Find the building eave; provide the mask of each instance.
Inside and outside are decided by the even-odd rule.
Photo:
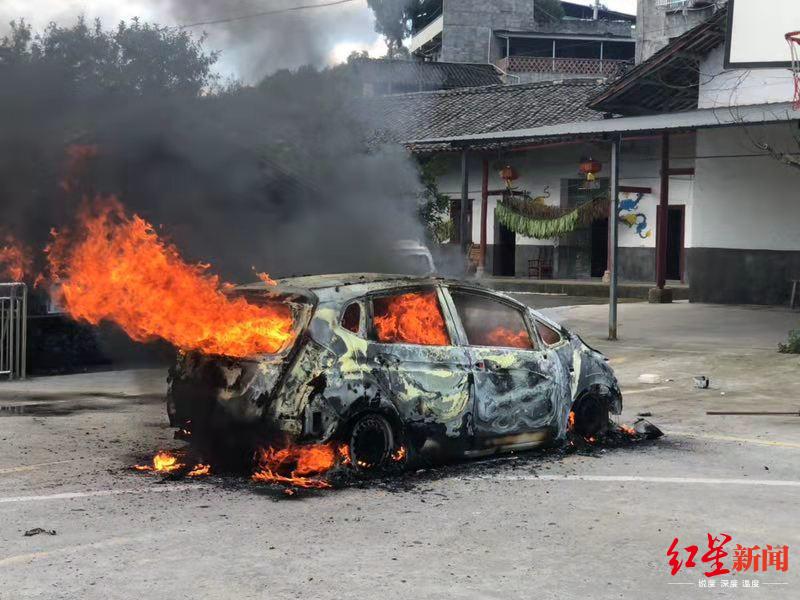
[[[693,130],[746,125],[775,123],[800,120],[800,111],[794,109],[791,102],[733,107],[701,109],[689,111],[642,116],[622,117],[597,121],[580,121],[533,128],[482,134],[412,140],[405,142],[406,146],[418,151],[423,151],[428,147],[435,147],[440,150],[447,148],[495,147],[510,146],[541,141],[553,142],[562,139],[592,139],[617,135],[654,133],[668,131]]]

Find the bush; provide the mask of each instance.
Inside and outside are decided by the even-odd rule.
[[[788,341],[786,344],[780,343],[777,350],[782,353],[800,354],[800,329],[798,329],[789,331],[788,337]]]

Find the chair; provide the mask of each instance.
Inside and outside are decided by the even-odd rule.
[[[528,260],[528,277],[535,277],[539,279],[548,278],[552,278],[553,274],[553,262],[552,257],[548,251],[549,249],[540,247],[538,257]]]

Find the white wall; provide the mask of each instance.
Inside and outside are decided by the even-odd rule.
[[[694,193],[693,229],[689,237],[693,246],[713,248],[735,248],[781,250],[800,250],[800,170],[782,164],[770,157],[746,157],[712,158],[719,156],[763,153],[752,143],[764,141],[782,150],[798,152],[798,145],[792,138],[798,131],[798,123],[793,123],[755,127],[702,130],[697,133],[697,154]]]
[[[703,108],[789,102],[794,96],[793,77],[788,69],[776,69],[724,70],[724,46],[722,45],[709,52],[700,63],[698,108]]]
[[[578,169],[581,156],[590,156],[601,162],[603,167],[598,177],[609,177],[611,169],[608,144],[569,144],[558,145],[520,152],[508,152],[490,157],[489,189],[500,189],[505,185],[499,176],[497,165],[507,163],[513,165],[521,177],[515,182],[518,188],[528,190],[533,197],[545,195],[546,187],[550,194],[545,203],[556,207],[560,204],[562,179],[575,179],[580,177]],[[621,247],[655,247],[656,210],[660,197],[660,162],[661,142],[659,138],[648,139],[625,142],[622,148],[620,166],[620,182],[621,186],[650,187],[652,192],[641,199],[635,211],[644,215],[647,220],[647,229],[642,232],[651,231],[650,235],[643,238],[638,235],[635,228],[619,224],[619,242]],[[480,201],[482,168],[480,159],[470,161],[469,197],[473,199],[473,220],[472,239],[476,244],[480,239]],[[689,246],[691,225],[690,220],[692,192],[692,177],[671,177],[670,184],[670,204],[687,205],[686,241]],[[694,161],[690,157],[694,157],[694,136],[690,134],[673,135],[671,143],[671,167],[694,166]],[[459,157],[453,155],[449,159],[447,172],[438,179],[440,191],[456,199],[460,198],[461,178]],[[487,244],[494,244],[494,210],[499,197],[491,196],[488,203],[487,220]],[[552,245],[553,240],[538,240],[518,235],[515,243],[519,245]],[[636,198],[631,193],[621,198]]]

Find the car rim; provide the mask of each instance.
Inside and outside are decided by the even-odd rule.
[[[350,449],[353,465],[357,468],[367,470],[376,468],[385,464],[390,455],[394,445],[392,431],[388,421],[379,415],[369,415],[360,419],[353,428],[350,440]]]

